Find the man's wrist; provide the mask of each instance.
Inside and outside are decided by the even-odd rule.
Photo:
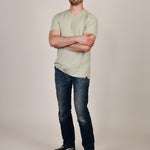
[[[80,43],[80,37],[82,36],[75,36],[74,39],[76,43]]]

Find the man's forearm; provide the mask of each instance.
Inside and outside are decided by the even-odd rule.
[[[87,45],[82,44],[78,43],[74,43],[76,44],[71,44],[71,45],[64,47],[67,48],[69,50],[79,52],[86,52],[90,50],[92,48]]]
[[[51,46],[55,47],[56,48],[65,47],[71,44],[73,44],[77,43],[77,37],[76,36],[68,37],[59,36],[55,35],[57,36],[53,36],[50,41]]]

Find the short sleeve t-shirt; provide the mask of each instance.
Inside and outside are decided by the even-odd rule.
[[[61,36],[67,37],[74,36],[80,36],[84,34],[85,33],[91,33],[95,35],[96,37],[98,30],[98,23],[97,19],[93,14],[86,10],[85,9],[75,16],[71,13],[70,9],[69,9],[67,10],[66,10],[57,14],[53,17],[50,30],[59,30],[61,34]],[[86,52],[78,52],[69,50],[66,48],[58,48],[57,53],[57,57],[54,63],[54,66],[67,74],[76,77],[81,77],[86,78],[86,77],[90,79],[90,51]]]

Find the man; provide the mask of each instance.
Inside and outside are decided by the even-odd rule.
[[[85,150],[94,150],[94,139],[93,128],[89,111],[87,106],[88,102],[88,92],[90,80],[90,51],[95,41],[97,33],[98,23],[96,17],[88,11],[83,8],[83,0],[69,0],[70,4],[70,9],[66,10],[55,15],[53,18],[49,35],[49,42],[52,47],[57,48],[57,58],[54,64],[55,74],[55,78],[56,92],[58,103],[59,112],[58,114],[61,130],[63,141],[63,145],[54,150],[75,150],[75,137],[74,128],[71,111],[71,91],[73,85],[74,91],[74,103],[80,129],[82,140],[82,144]]]

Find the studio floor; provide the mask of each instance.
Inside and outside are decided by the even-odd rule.
[[[36,127],[32,129],[30,127],[30,131],[26,126],[26,130],[21,130],[20,130],[19,126],[18,129],[12,129],[10,128],[6,130],[1,128],[0,141],[0,149],[3,150],[52,150],[61,145],[60,131],[55,128],[51,128],[47,127],[43,128],[42,127],[38,129]],[[96,142],[95,143],[95,150],[149,150],[150,148],[150,135],[142,133],[135,133],[127,131],[123,133],[124,132],[118,131],[120,132],[114,131],[112,132],[111,130],[107,129],[107,130],[100,132],[96,132],[95,135]],[[83,150],[83,148],[81,144],[81,139],[80,134],[78,131],[76,134],[76,150]]]

